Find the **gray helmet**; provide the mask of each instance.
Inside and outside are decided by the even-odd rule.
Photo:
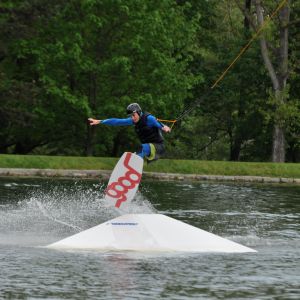
[[[132,103],[128,105],[127,110],[127,114],[130,115],[135,112],[137,112],[140,116],[142,111],[142,110],[138,103]]]

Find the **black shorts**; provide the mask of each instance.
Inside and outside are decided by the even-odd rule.
[[[152,143],[153,147],[154,146],[156,154],[155,152],[155,156],[157,156],[157,159],[164,155],[165,153],[165,147],[163,143]],[[150,146],[151,148],[151,144],[150,142]]]

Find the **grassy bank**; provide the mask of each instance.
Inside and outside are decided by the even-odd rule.
[[[170,173],[193,174],[209,175],[246,176],[262,176],[275,177],[300,178],[300,164],[257,163],[241,162],[208,161],[188,160],[178,160],[162,159],[158,161],[150,164],[144,168],[145,171],[154,172]],[[112,170],[118,159],[116,158],[88,157],[74,157],[52,156],[15,155],[6,155],[0,154],[0,168],[26,168],[49,169],[66,169],[89,170]]]

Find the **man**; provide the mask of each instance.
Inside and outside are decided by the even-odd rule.
[[[122,119],[112,118],[104,120],[100,120],[89,118],[90,125],[94,125],[101,124],[113,126],[128,126],[133,125],[135,126],[135,130],[140,140],[141,145],[136,154],[145,159],[149,162],[156,160],[162,155],[164,154],[165,150],[163,137],[161,131],[170,132],[171,130],[169,127],[157,121],[157,119],[149,113],[143,112],[141,108],[138,103],[133,103],[127,106],[127,110],[128,118]]]

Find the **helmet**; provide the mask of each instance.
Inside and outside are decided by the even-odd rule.
[[[128,105],[127,110],[127,114],[130,115],[135,112],[137,112],[140,116],[142,111],[142,110],[138,103],[132,103]]]

